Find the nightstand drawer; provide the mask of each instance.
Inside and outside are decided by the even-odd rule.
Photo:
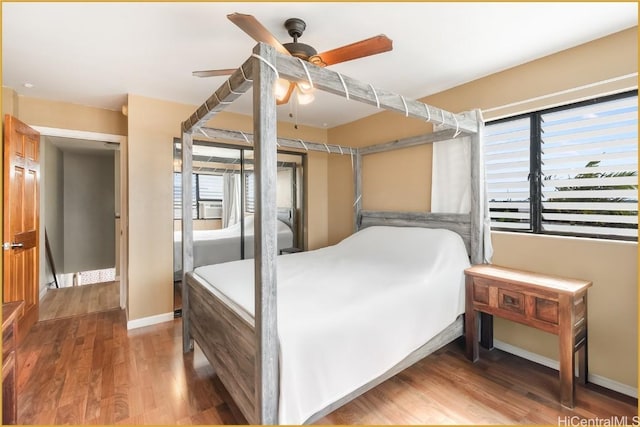
[[[480,303],[489,305],[490,298],[489,295],[489,287],[487,284],[479,283],[476,280],[473,287],[473,297],[474,301]]]
[[[548,299],[539,297],[535,297],[535,310],[534,315],[536,319],[558,325],[558,302]]]
[[[498,289],[498,308],[511,312],[520,314],[524,315],[525,311],[524,307],[525,305],[525,297],[523,293],[506,290],[504,289]]]

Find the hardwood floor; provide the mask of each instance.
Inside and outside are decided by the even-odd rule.
[[[86,314],[110,310],[118,308],[120,303],[119,296],[119,281],[93,284],[74,287],[68,287],[57,289],[49,289],[43,298],[40,302],[40,307],[39,320],[42,321]]]
[[[37,323],[19,349],[18,420],[19,424],[244,424],[244,420],[201,353],[181,354],[181,319],[127,332],[123,310],[105,312]],[[474,365],[466,361],[460,342],[454,342],[319,421],[319,424],[557,424],[566,417],[576,416],[580,419],[620,419],[625,415],[629,424],[637,413],[637,400],[603,392],[596,386],[578,387],[576,408],[572,411],[561,407],[557,400],[559,387],[557,372],[498,350],[481,352],[481,360]]]

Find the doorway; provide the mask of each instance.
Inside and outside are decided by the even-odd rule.
[[[126,208],[126,138],[121,136],[47,128],[37,128],[41,134],[42,163],[40,205],[41,230],[40,283],[40,320],[47,320],[126,307]]]

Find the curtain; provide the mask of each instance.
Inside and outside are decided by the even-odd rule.
[[[235,173],[223,173],[223,192],[222,215],[222,227],[225,228],[235,224],[240,221],[241,215],[240,209],[241,205],[241,182],[240,175]]]
[[[440,141],[433,144],[432,186],[431,205],[431,211],[435,213],[469,213],[471,204],[470,153],[470,137],[465,137],[452,140]],[[483,216],[482,220],[483,228],[483,238],[485,262],[490,263],[493,253],[490,229],[489,207],[487,198],[487,189],[483,162],[482,160],[480,173],[481,181],[480,185]]]

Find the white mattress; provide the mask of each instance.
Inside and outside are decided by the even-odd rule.
[[[470,265],[464,244],[460,236],[448,230],[436,229],[387,227],[370,227],[349,237],[337,245],[314,251],[277,257],[278,301],[278,330],[280,345],[280,392],[279,423],[284,424],[300,424],[320,410],[381,375],[448,326],[464,311],[464,269]],[[197,268],[195,273],[239,304],[249,314],[254,314],[253,260],[245,260]]]
[[[194,230],[194,267],[227,262],[241,259],[241,226],[239,222],[227,228],[215,230]],[[247,216],[245,222],[245,259],[254,258],[254,216]],[[293,233],[287,224],[278,220],[277,239],[279,249],[289,248],[293,246]],[[175,231],[174,236],[174,273],[182,273],[182,258],[181,231]]]

